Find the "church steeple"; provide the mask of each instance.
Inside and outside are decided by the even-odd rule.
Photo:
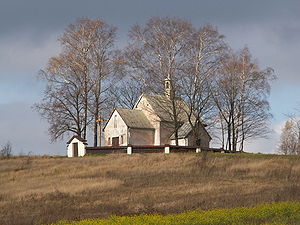
[[[168,76],[165,80],[165,96],[169,98],[170,99],[174,98],[173,97],[173,95],[172,84],[171,79],[169,75]]]

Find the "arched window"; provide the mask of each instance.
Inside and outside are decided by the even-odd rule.
[[[168,82],[166,82],[166,89],[169,89],[170,87],[170,83]]]
[[[117,115],[115,115],[114,118],[114,128],[117,128]]]
[[[108,141],[108,145],[111,145],[111,138],[109,136]]]

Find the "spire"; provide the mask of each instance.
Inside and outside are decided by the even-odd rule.
[[[171,79],[169,74],[168,76],[165,80],[165,96],[169,98],[170,99],[174,98],[173,97],[173,95],[172,84]]]

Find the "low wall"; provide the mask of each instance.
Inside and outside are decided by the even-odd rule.
[[[127,146],[105,146],[103,147],[86,147],[86,154],[103,154],[120,153],[127,153]]]
[[[182,146],[162,145],[158,146],[148,145],[140,145],[142,146],[137,145],[135,146],[129,145],[127,146],[115,146],[93,147],[86,147],[86,153],[89,154],[101,154],[122,153],[128,154],[139,153],[179,153],[194,152],[192,153],[198,152],[205,151],[216,152],[227,153],[229,152],[221,148],[201,148],[198,146]]]
[[[202,150],[199,146],[170,146],[170,153],[177,153],[192,152],[196,152],[197,147],[198,148]]]
[[[131,146],[132,148],[132,153],[164,153],[165,151],[165,146],[156,146],[150,145],[152,146]]]

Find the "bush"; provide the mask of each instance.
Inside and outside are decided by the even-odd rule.
[[[10,142],[7,142],[2,148],[0,151],[0,154],[2,158],[9,158],[11,156],[12,150],[12,146]]]

